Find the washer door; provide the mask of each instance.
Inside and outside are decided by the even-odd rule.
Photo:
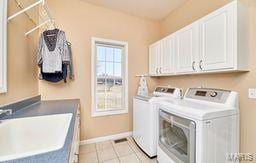
[[[157,140],[157,133],[156,135],[157,127],[157,112],[154,110],[149,102],[133,98],[133,137],[135,141],[140,147],[146,153],[151,157],[155,156],[156,154]]]
[[[190,120],[183,118],[177,116],[166,112],[160,109],[159,114],[159,145],[169,156],[175,160],[179,159],[179,162],[188,163],[194,163],[195,161],[195,129],[196,127],[194,122]]]

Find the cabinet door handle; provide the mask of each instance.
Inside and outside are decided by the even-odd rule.
[[[203,61],[201,59],[199,63],[199,67],[202,71],[203,70],[202,65]]]
[[[159,68],[159,72],[161,75],[162,71],[162,68]]]
[[[196,69],[195,68],[195,61],[193,61],[192,64],[192,68],[195,72]]]
[[[79,163],[80,159],[79,158],[79,154],[75,153],[75,155],[77,158],[78,159],[73,162],[75,163]]]
[[[158,68],[156,68],[156,74],[158,74]]]

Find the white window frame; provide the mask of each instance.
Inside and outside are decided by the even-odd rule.
[[[91,112],[91,116],[94,117],[105,116],[121,114],[127,114],[128,112],[128,42],[123,41],[119,41],[107,39],[92,37],[91,42],[91,93],[92,97]],[[124,108],[112,110],[101,111],[97,111],[96,94],[96,81],[97,83],[96,76],[97,78],[96,69],[96,60],[97,62],[96,55],[96,43],[100,43],[114,45],[119,45],[124,47],[124,60],[123,58],[124,69],[123,73],[125,73],[124,76],[124,95]]]
[[[0,93],[6,93],[7,91],[7,0],[0,0]]]

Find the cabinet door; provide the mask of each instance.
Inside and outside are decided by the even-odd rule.
[[[182,29],[175,34],[176,40],[176,46],[175,50],[176,58],[177,69],[177,73],[184,73],[193,72],[197,70],[196,68],[198,63],[199,43],[199,27],[198,23],[194,23]]]
[[[152,75],[157,75],[159,72],[159,64],[160,60],[159,56],[160,54],[161,46],[160,42],[158,42],[154,44],[149,47],[149,74]]]
[[[159,57],[161,61],[159,62],[160,66],[160,74],[173,74],[175,72],[174,67],[174,37],[172,36],[170,36],[161,41],[161,56]]]
[[[0,94],[2,93],[6,93],[7,91],[7,0],[0,0]]]
[[[234,67],[234,39],[235,41],[234,34],[234,11],[235,13],[233,3],[226,6],[208,15],[200,20],[200,62],[199,67],[204,71],[232,68]]]

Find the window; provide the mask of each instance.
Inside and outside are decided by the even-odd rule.
[[[128,80],[127,75],[128,75],[127,71],[128,53],[128,43],[124,42],[102,39],[96,38],[92,38],[92,116],[101,116],[117,114],[121,114],[128,113]]]
[[[4,93],[7,92],[7,49],[6,51],[7,45],[7,0],[0,0],[0,93]]]

